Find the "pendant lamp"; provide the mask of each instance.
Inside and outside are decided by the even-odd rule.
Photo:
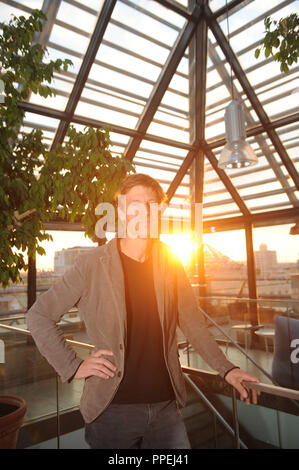
[[[243,102],[239,99],[235,99],[235,90],[233,82],[233,75],[232,66],[230,63],[231,75],[231,92],[232,100],[226,109],[224,117],[227,143],[226,144],[221,152],[218,163],[218,167],[222,169],[231,169],[247,167],[258,163],[258,159],[255,153],[251,147],[246,141],[246,133],[244,109]],[[226,1],[226,10],[227,30],[228,44],[230,47],[230,42],[229,21],[227,0]]]
[[[221,152],[218,167],[222,169],[230,169],[247,167],[258,163],[258,159],[255,153],[251,147],[246,141],[245,118],[243,104],[240,100],[233,99],[226,109],[224,118],[225,120],[225,124],[227,143]]]

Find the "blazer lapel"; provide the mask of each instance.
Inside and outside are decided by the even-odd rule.
[[[124,275],[121,261],[117,245],[117,238],[115,237],[106,244],[106,249],[105,254],[101,255],[102,264],[106,273],[107,281],[111,288],[111,294],[114,300],[117,313],[118,314],[125,345],[127,344],[127,317],[125,291]],[[163,332],[164,318],[164,296],[163,259],[159,244],[159,240],[154,239],[152,247],[153,263],[153,278],[158,310]]]
[[[154,285],[158,310],[162,327],[162,331],[164,331],[163,324],[164,326],[164,313],[165,315],[164,307],[165,303],[164,302],[164,280],[163,273],[164,271],[163,260],[158,239],[154,239],[152,248],[153,262],[153,271]]]
[[[106,274],[106,279],[111,288],[111,293],[105,293],[108,295],[112,295],[114,301],[117,314],[119,318],[122,336],[126,346],[127,340],[127,317],[125,293],[125,287],[123,269],[117,245],[117,239],[113,238],[106,244],[106,248],[105,254],[101,256],[102,265]]]

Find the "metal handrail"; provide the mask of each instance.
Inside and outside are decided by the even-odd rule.
[[[299,390],[291,389],[279,386],[272,384],[268,384],[260,382],[255,382],[243,381],[244,386],[250,389],[255,390],[269,394],[291,399],[299,400]],[[200,377],[204,374],[205,376],[215,377],[220,376],[218,372],[203,370],[205,369],[191,368],[193,367],[182,366],[182,371],[185,373]]]
[[[7,310],[0,312],[0,320],[2,320],[2,317],[6,315],[7,315],[26,314],[28,311],[28,309],[18,309],[14,310]],[[78,311],[78,309],[77,307],[73,307],[67,312],[69,313],[73,313],[77,311]],[[0,298],[1,300],[1,295]]]
[[[233,436],[235,441],[235,446],[238,450],[241,447],[245,449],[249,448],[245,444],[240,438],[239,434],[239,430],[237,414],[236,395],[235,389],[232,386],[232,403],[233,417],[234,429],[231,427],[219,412],[200,389],[188,375],[184,372],[184,376],[187,381],[195,391],[199,395],[201,399],[209,409],[225,428],[229,433],[229,434]]]
[[[290,302],[299,304],[299,300],[293,299],[292,298],[288,299],[281,299],[265,298],[251,299],[253,298],[241,297],[221,296],[199,296],[197,295],[196,297],[203,300],[207,299],[211,300],[226,300],[239,301],[254,302],[256,303],[261,302],[265,302],[290,303]]]
[[[184,373],[185,378],[200,397],[205,404],[221,423],[229,433],[229,434],[233,436],[235,441],[235,448],[240,448],[241,447],[247,449],[247,447],[244,443],[239,437],[238,428],[237,412],[235,391],[232,386],[233,418],[234,425],[234,429],[231,427],[219,412],[208,399],[187,374],[194,370],[191,368],[182,368],[183,371],[188,373]],[[60,449],[60,421],[58,385],[58,375],[56,372],[56,393],[57,431],[57,448]],[[94,348],[93,344],[83,343],[75,340],[71,340],[66,338],[65,340],[68,344],[90,350]],[[10,330],[15,331],[19,333],[28,335],[32,336],[29,330],[22,329],[20,328],[7,325],[0,324],[0,328],[4,328]]]
[[[221,423],[225,428],[234,438],[235,444],[235,448],[239,449],[242,448],[246,449],[248,448],[240,438],[239,433],[239,426],[237,410],[237,406],[236,389],[231,386],[232,394],[232,406],[233,422],[234,428],[232,428],[189,376],[191,375],[199,376],[203,374],[208,375],[219,376],[218,372],[214,372],[191,368],[192,367],[181,366],[182,371],[186,380],[200,397],[205,404],[213,414]],[[253,382],[243,381],[243,385],[249,389],[264,392],[282,397],[291,399],[291,401],[298,400],[299,402],[299,391],[282,387],[275,385]],[[60,427],[58,393],[58,376],[56,372],[57,415],[57,446],[60,447]],[[71,345],[90,350],[94,349],[94,345],[73,340],[67,339],[64,340]],[[0,328],[16,331],[16,332],[32,336],[30,331],[16,327],[0,324]]]
[[[257,303],[262,302],[285,303],[292,303],[299,304],[299,300],[293,299],[292,298],[288,299],[280,299],[266,298],[262,298],[254,299],[246,297],[242,297],[220,296],[202,296],[196,295],[197,299],[210,300],[220,300],[243,301]],[[9,310],[0,312],[0,320],[2,315],[19,314],[23,313],[26,314],[27,310],[23,309],[16,310]],[[42,286],[39,290],[47,290],[47,286]],[[77,311],[77,307],[73,307],[72,311]]]
[[[292,400],[297,400],[299,403],[299,390],[292,389],[275,385],[269,384],[250,382],[244,381],[243,384],[250,389],[282,397],[284,398],[288,398]]]
[[[292,399],[299,400],[299,390],[291,389],[274,384],[268,384],[260,382],[251,382],[243,381],[244,385],[249,388],[270,394]],[[183,372],[200,376],[202,374],[213,376],[219,376],[219,373],[211,371],[185,366],[181,366]],[[65,338],[65,341],[71,345],[85,349],[92,350],[95,346],[91,344]],[[0,328],[8,329],[13,330],[22,334],[26,334],[32,336],[29,330],[23,329],[16,327],[0,324]]]

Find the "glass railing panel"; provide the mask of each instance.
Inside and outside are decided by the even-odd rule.
[[[27,329],[26,314],[18,314],[7,311],[0,316],[0,385],[1,395],[17,396],[25,400],[27,409],[23,423],[19,433],[18,446],[24,447],[39,446],[39,441],[44,442],[49,441],[47,445],[59,446],[58,429],[56,424],[57,416],[71,410],[78,410],[83,389],[84,381],[75,379],[70,383],[62,383],[52,366],[48,362],[40,353]],[[71,309],[61,320],[58,325],[62,330],[66,339],[73,341],[82,341],[86,344],[87,336],[81,320],[76,309]],[[70,343],[69,346],[75,349],[78,356],[84,359],[89,356],[89,350],[84,347],[79,347]],[[47,423],[53,434],[40,432],[39,423]],[[65,442],[65,438],[61,438],[61,443]]]
[[[198,299],[200,305],[204,302],[207,307],[206,311],[211,318],[217,323],[217,327],[207,320],[210,329],[223,351],[231,361],[250,372],[255,374],[264,381],[272,384],[272,372],[276,341],[275,336],[275,320],[277,316],[286,318],[299,320],[299,301],[296,299],[259,299],[255,300],[224,297],[209,297]],[[236,346],[233,342],[237,343],[255,362],[266,373],[262,373]],[[204,363],[198,363],[198,357],[188,361],[191,366],[202,366]],[[226,320],[219,323],[219,311],[227,312]],[[292,335],[285,341],[291,344]],[[226,336],[227,334],[231,340]]]
[[[184,369],[187,394],[187,404],[181,411],[189,437],[192,449],[233,449],[239,446],[246,447],[244,443],[238,441],[238,431],[235,429],[233,416],[230,410],[224,408],[220,409],[221,402],[217,399],[217,395],[210,386],[206,386],[199,377],[190,370]]]
[[[237,403],[240,437],[247,440],[249,448],[265,448],[299,449],[298,431],[299,421],[299,392],[294,392],[298,394],[296,400],[285,397],[283,394],[286,389],[280,389],[281,395],[274,395],[264,390],[259,397],[257,405],[248,405],[238,400]],[[219,398],[228,409],[232,408],[231,400],[226,396],[219,394]],[[277,391],[277,387],[274,387],[274,391]]]
[[[17,327],[16,321],[3,320],[0,327],[0,339],[3,346],[4,356],[2,363],[0,363],[0,384],[1,396],[5,395],[22,398],[25,402],[27,408],[22,427],[40,420],[44,420],[48,417],[56,415],[57,408],[56,395],[56,375],[53,369],[41,355],[32,340],[31,335],[26,334],[26,330],[22,328],[25,324],[21,318]],[[18,445],[22,445],[18,438]],[[18,327],[20,331],[15,331]]]
[[[68,448],[76,442],[86,448],[86,444],[83,439],[83,421],[78,422],[79,405],[85,380],[74,379],[71,383],[61,383],[55,372],[44,357],[38,351],[30,335],[26,330],[26,318],[18,318],[14,315],[7,318],[2,317],[2,322],[0,326],[0,338],[4,346],[4,359],[0,366],[0,378],[1,394],[20,396],[25,399],[27,406],[27,411],[22,429],[20,446],[27,447],[42,445],[64,448]],[[69,342],[69,346],[75,348],[77,355],[83,359],[87,358],[91,351],[87,344],[75,344],[71,342],[78,341],[85,343],[88,339],[77,311],[73,309],[65,316],[59,324]],[[230,344],[227,352],[227,343],[219,344],[223,351],[228,354],[230,360],[251,373],[259,377],[262,382],[268,383],[265,376],[259,375],[253,364],[241,353],[235,358],[234,353],[240,352]],[[281,439],[281,432],[288,433],[288,429],[293,429],[294,424],[298,425],[298,417],[293,409],[278,407],[277,430]],[[183,347],[179,348],[181,364],[201,369],[211,370],[210,366],[205,366],[202,358],[194,351],[183,343]],[[27,430],[31,431],[36,423],[36,434],[40,432],[38,425],[42,428],[51,421],[52,430],[48,437],[36,436],[30,441]],[[212,412],[208,426],[210,430],[212,423],[215,429],[222,425]],[[69,426],[64,423],[63,415],[69,416],[73,413],[75,425]],[[262,410],[257,418],[262,421],[265,412],[267,417],[267,422],[271,423],[271,412]],[[223,445],[215,442],[220,438],[215,430],[213,444],[211,438],[209,445]],[[270,400],[270,406],[263,407],[276,411],[275,403]],[[238,409],[244,414],[244,403],[238,402]],[[288,445],[280,442],[280,446],[289,445],[294,437],[288,437]],[[268,443],[276,446],[273,435]],[[247,350],[250,354],[254,348],[247,346]],[[240,363],[241,356],[245,363]],[[286,311],[292,312],[289,306]],[[74,420],[68,419],[69,423]],[[241,339],[237,338],[241,344]]]
[[[52,368],[44,358],[40,354],[32,340],[31,336],[20,332],[4,328],[0,326],[0,338],[4,345],[5,355],[5,360],[0,366],[1,373],[0,380],[1,395],[15,395],[23,397],[27,404],[27,410],[25,422],[37,419],[43,416],[56,412],[56,382],[55,373]],[[8,327],[10,322],[6,321],[5,323]],[[38,394],[39,400],[36,399]]]
[[[235,448],[234,438],[228,432],[213,413],[208,408],[200,398],[197,398],[196,402],[191,405],[193,406],[188,405],[180,410],[182,415],[192,449],[231,449]]]

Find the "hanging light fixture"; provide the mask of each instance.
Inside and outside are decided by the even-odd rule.
[[[246,141],[246,134],[244,108],[242,101],[234,98],[234,90],[232,70],[232,66],[230,66],[231,72],[231,92],[232,100],[226,109],[224,117],[227,143],[226,144],[221,152],[218,163],[218,167],[222,169],[230,169],[247,167],[258,163],[257,157],[251,146]],[[227,10],[227,30],[228,42],[230,46],[230,39],[228,13],[228,7]],[[227,6],[227,0],[226,1],[226,8]]]
[[[257,157],[251,146],[246,141],[245,121],[243,103],[239,100],[232,100],[226,109],[224,118],[225,120],[225,124],[227,143],[221,152],[220,158],[218,164],[219,168],[224,169],[241,168],[259,163]]]

